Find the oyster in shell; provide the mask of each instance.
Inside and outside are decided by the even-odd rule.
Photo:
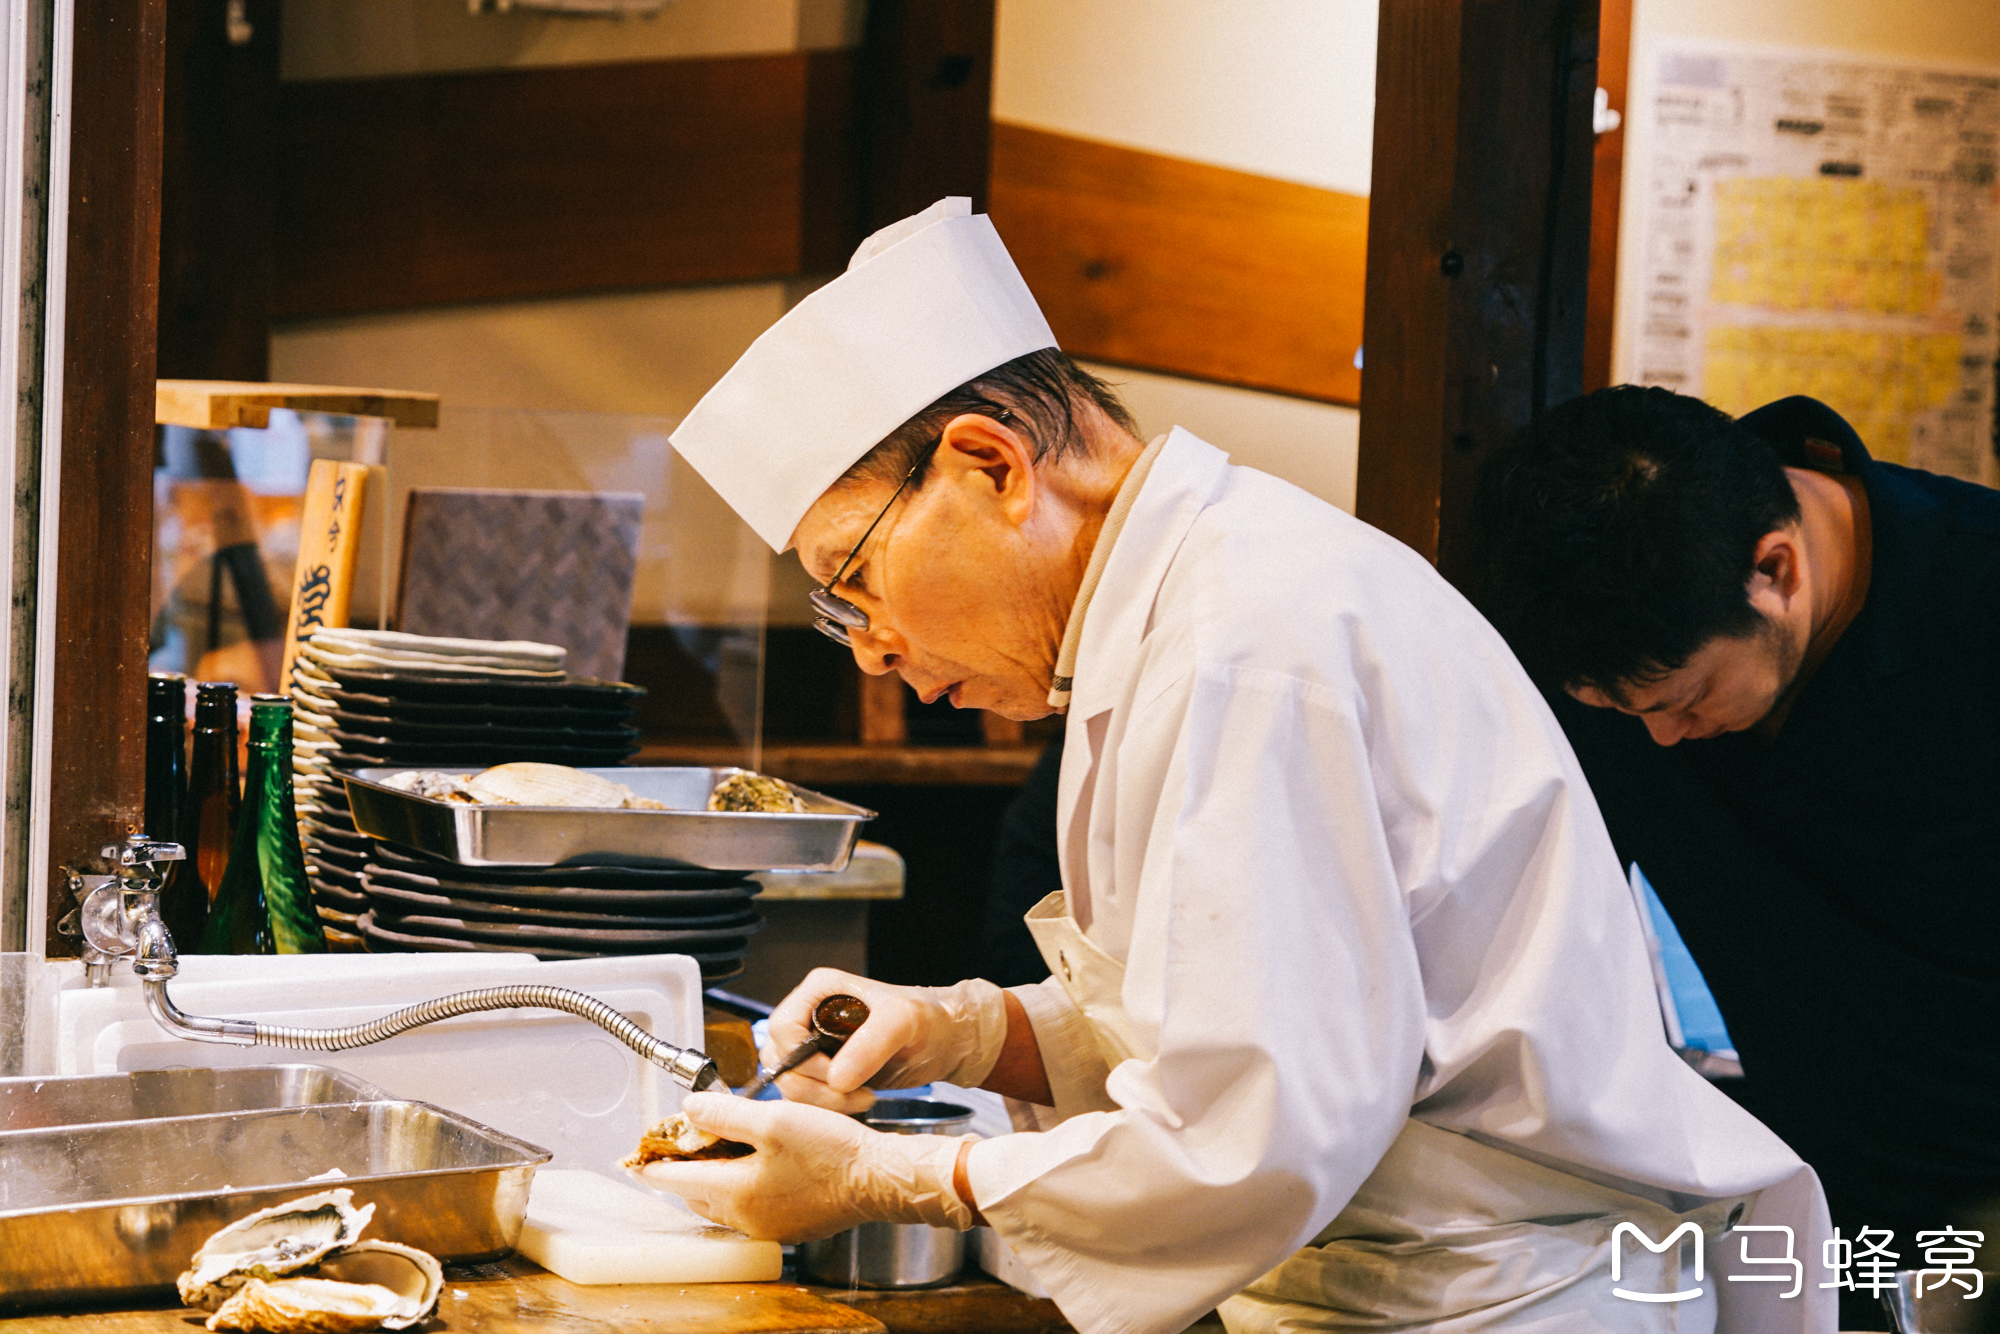
[[[638,1149],[620,1163],[627,1170],[634,1171],[652,1162],[736,1158],[755,1152],[752,1146],[720,1138],[695,1126],[683,1112],[655,1123],[644,1132]]]
[[[381,780],[383,786],[429,798],[469,804],[476,800],[467,792],[465,776],[436,771],[410,770],[389,775]]]
[[[318,1277],[293,1277],[270,1280],[252,1279],[225,1302],[206,1323],[211,1331],[263,1331],[267,1334],[338,1334],[382,1328],[399,1331],[424,1322],[436,1311],[443,1286],[443,1270],[438,1261],[425,1251],[388,1242],[361,1241],[322,1262]]]
[[[711,811],[790,813],[804,813],[806,806],[782,780],[747,771],[740,771],[720,781],[710,794],[707,807]]]
[[[566,766],[532,762],[517,762],[495,766],[464,780],[463,789],[474,801],[486,804],[607,809],[665,809],[661,802],[641,797],[623,783]]]
[[[182,1302],[212,1311],[238,1289],[253,1280],[272,1280],[311,1269],[333,1252],[355,1244],[374,1213],[374,1204],[352,1205],[353,1191],[343,1188],[303,1197],[253,1213],[217,1231],[194,1253],[189,1268],[176,1279]]]

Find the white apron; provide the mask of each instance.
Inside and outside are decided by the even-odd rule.
[[[1292,1334],[1296,1331],[1431,1331],[1448,1334],[1507,1329],[1616,1331],[1620,1334],[1710,1334],[1715,1324],[1714,1275],[1682,1282],[1680,1246],[1663,1255],[1629,1243],[1623,1252],[1620,1283],[1611,1281],[1612,1228],[1628,1220],[1662,1239],[1687,1220],[1702,1228],[1708,1253],[1755,1196],[1718,1201],[1679,1216],[1664,1207],[1412,1118],[1344,1209],[1311,1243],[1218,1308],[1230,1334]],[[1087,1022],[1107,1066],[1142,1058],[1122,1003],[1124,966],[1087,938],[1057,891],[1038,903],[1024,919],[1046,963]],[[1632,1301],[1614,1296],[1614,1286],[1651,1294],[1679,1291],[1699,1285],[1701,1297],[1674,1303]]]

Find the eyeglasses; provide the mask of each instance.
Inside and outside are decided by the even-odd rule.
[[[833,577],[809,594],[810,603],[818,614],[813,623],[819,632],[845,647],[852,647],[851,631],[867,631],[871,626],[866,611],[830,591],[841,582],[861,549],[903,492],[931,460],[942,441],[941,435],[926,450],[901,481],[881,511],[850,550]],[[1011,410],[991,404],[995,421],[1007,421],[1012,415]]]

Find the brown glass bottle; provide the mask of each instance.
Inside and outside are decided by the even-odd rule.
[[[179,840],[186,851],[186,860],[180,864],[180,873],[200,886],[205,912],[221,886],[233,844],[241,798],[237,743],[237,688],[232,682],[197,682],[187,800]],[[182,952],[193,952],[201,943],[196,936]]]

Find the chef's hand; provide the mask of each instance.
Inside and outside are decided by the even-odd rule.
[[[954,1188],[954,1173],[964,1139],[932,1135],[894,1135],[872,1130],[853,1119],[824,1109],[779,1101],[752,1101],[725,1094],[701,1093],[687,1096],[682,1107],[692,1124],[720,1137],[755,1146],[756,1153],[737,1159],[654,1162],[637,1171],[650,1186],[681,1196],[698,1215],[756,1238],[795,1243],[822,1238],[865,1222],[920,1223],[963,1230],[973,1225],[972,1211]]]
[[[867,1111],[874,1098],[865,1088],[907,1088],[941,1080],[965,1087],[976,1087],[990,1074],[1005,1044],[1008,1024],[1003,991],[992,983],[975,979],[944,988],[894,986],[827,968],[817,968],[775,1009],[769,1020],[770,1047],[760,1055],[771,1066],[811,1036],[810,1017],[814,1006],[827,996],[844,993],[858,997],[869,1006],[869,1018],[832,1058],[818,1053],[777,1083],[785,1098],[848,1113]]]

